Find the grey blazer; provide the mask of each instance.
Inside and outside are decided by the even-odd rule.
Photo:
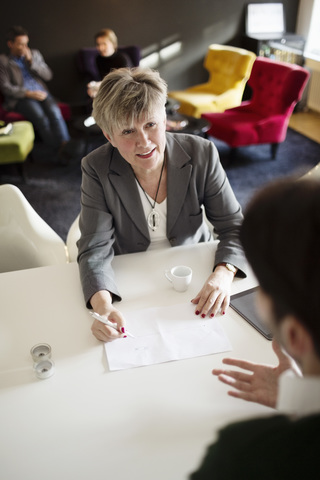
[[[88,306],[91,296],[98,291],[107,290],[120,299],[111,264],[113,255],[145,251],[150,243],[149,232],[140,197],[131,166],[122,158],[117,149],[109,143],[94,151],[82,160],[82,180],[80,224],[81,237],[78,243],[79,254],[78,259],[81,280],[85,298]],[[210,239],[210,232],[203,220],[202,207],[203,204],[207,217],[214,227],[219,243],[215,258],[211,260],[213,268],[219,262],[228,262],[239,268],[239,275],[245,276],[246,266],[245,257],[239,239],[239,228],[242,222],[241,208],[234,195],[220,162],[218,153],[213,143],[198,136],[167,133],[166,151],[167,155],[167,238],[172,246],[202,242]]]
[[[10,56],[4,55],[0,55],[0,90],[4,96],[4,108],[10,111],[14,108],[18,100],[25,97],[25,90],[23,83],[22,73],[19,67]],[[30,72],[39,83],[48,91],[47,87],[44,82],[52,79],[52,71],[45,62],[41,53],[37,50],[32,50],[32,61],[29,68]]]

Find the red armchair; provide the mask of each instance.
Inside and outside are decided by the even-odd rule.
[[[229,109],[221,113],[205,113],[201,115],[212,124],[207,134],[226,142],[231,148],[256,144],[271,144],[272,158],[275,158],[279,144],[285,140],[290,117],[296,104],[300,100],[309,76],[309,72],[298,65],[275,61],[262,57],[256,57],[248,83],[252,90],[252,99],[242,102],[240,106]]]

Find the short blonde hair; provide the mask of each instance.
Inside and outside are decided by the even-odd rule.
[[[112,44],[116,51],[118,47],[118,40],[116,35],[114,31],[108,28],[104,28],[106,29],[102,29],[94,35],[96,36],[94,36],[95,43],[98,38],[107,38]]]
[[[141,120],[143,116],[148,115],[153,112],[155,108],[165,107],[167,96],[167,84],[160,76],[158,72],[149,68],[136,67],[134,68],[122,68],[114,70],[104,77],[97,94],[93,102],[93,116],[96,122],[107,135],[112,136],[114,128],[120,129],[129,125],[133,125],[134,121]]]

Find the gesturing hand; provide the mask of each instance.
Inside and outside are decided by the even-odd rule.
[[[275,408],[278,394],[278,378],[284,371],[293,367],[293,363],[288,356],[284,354],[277,342],[273,340],[272,345],[273,349],[279,360],[279,364],[275,367],[267,365],[262,365],[242,360],[230,358],[223,359],[223,363],[232,366],[241,368],[251,373],[246,373],[233,370],[215,369],[211,372],[217,376],[220,381],[236,389],[228,391],[228,395],[248,401],[255,402],[270,407]]]

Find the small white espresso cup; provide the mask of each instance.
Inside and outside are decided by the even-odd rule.
[[[179,292],[183,292],[187,290],[192,278],[192,269],[187,266],[176,266],[168,270],[165,271],[165,276],[173,285],[174,290]]]

